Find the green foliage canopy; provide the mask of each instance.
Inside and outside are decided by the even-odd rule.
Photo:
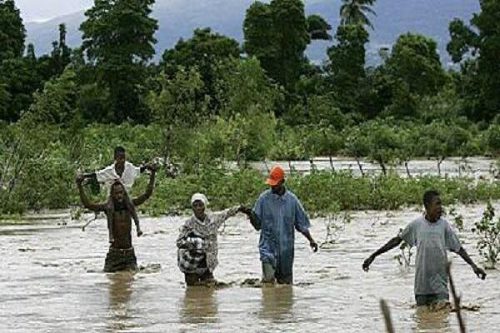
[[[83,40],[82,47],[91,64],[95,67],[96,81],[100,87],[109,89],[111,107],[113,116],[111,121],[120,122],[130,119],[140,122],[148,122],[148,117],[139,97],[139,85],[143,83],[146,72],[145,63],[151,59],[155,52],[154,47],[156,41],[153,35],[158,28],[157,21],[150,17],[154,0],[137,1],[133,0],[96,0],[93,7],[86,11],[86,20],[81,24],[80,29],[83,33]]]
[[[3,60],[22,57],[24,49],[24,44],[26,36],[26,33],[19,9],[15,7],[15,2],[12,0],[0,0],[0,65]]]
[[[500,63],[499,59],[500,49],[500,2],[496,0],[480,0],[481,11],[470,20],[470,27],[465,25],[460,19],[454,19],[449,26],[451,40],[447,48],[454,62],[462,62],[462,73],[465,77],[461,82],[461,91],[468,104],[467,115],[474,120],[491,120],[497,115],[500,109]]]

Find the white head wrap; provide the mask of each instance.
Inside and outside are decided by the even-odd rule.
[[[207,198],[204,194],[200,193],[196,193],[192,195],[191,200],[191,204],[192,204],[196,201],[202,201],[206,207],[209,203]]]

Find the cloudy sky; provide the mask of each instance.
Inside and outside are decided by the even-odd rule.
[[[44,21],[59,16],[79,11],[91,7],[93,3],[93,0],[15,0],[16,5],[20,10],[24,22],[39,21]]]
[[[80,11],[89,8],[93,5],[93,0],[14,0],[17,6],[21,11],[21,15],[25,23],[35,21],[45,21],[60,16]],[[311,4],[322,0],[307,0],[304,2]],[[171,1],[180,1],[178,0],[156,0],[156,3]],[[187,3],[194,0],[185,0]],[[331,0],[334,1],[341,1],[339,0]],[[202,0],[195,0],[200,1]]]

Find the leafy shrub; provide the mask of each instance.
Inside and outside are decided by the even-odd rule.
[[[474,226],[473,232],[477,234],[479,238],[477,245],[479,252],[486,260],[489,268],[494,269],[500,254],[500,218],[497,218],[497,221],[494,220],[495,216],[495,210],[489,201],[486,208],[481,219],[481,220],[475,223]]]

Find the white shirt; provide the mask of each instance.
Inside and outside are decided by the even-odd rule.
[[[128,193],[132,187],[134,183],[136,178],[140,175],[140,167],[134,166],[131,162],[125,161],[123,174],[120,178],[115,169],[115,163],[103,169],[96,172],[97,181],[104,184],[105,186],[109,186],[117,180],[119,180],[125,187]]]

